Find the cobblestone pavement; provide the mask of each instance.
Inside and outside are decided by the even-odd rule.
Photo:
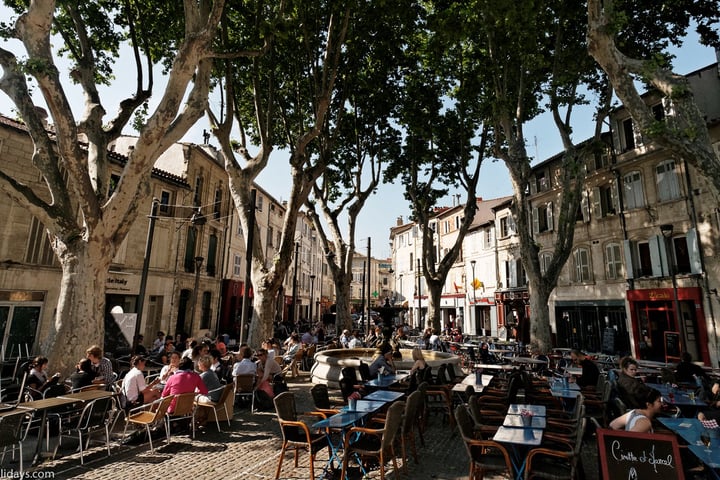
[[[72,447],[63,449],[63,456],[53,461],[46,461],[32,470],[38,472],[53,472],[55,479],[71,478],[101,480],[114,480],[131,478],[154,479],[166,478],[217,479],[274,479],[281,442],[279,428],[273,412],[250,413],[247,408],[237,409],[231,427],[221,422],[222,432],[218,433],[214,424],[210,423],[204,431],[199,431],[194,440],[186,433],[174,434],[169,445],[161,439],[155,442],[155,453],[151,455],[147,442],[140,445],[114,445],[108,458],[103,446],[93,446],[85,455],[85,465],[80,465],[79,453],[72,452]],[[407,476],[396,474],[390,465],[386,472],[388,480],[403,478],[423,480],[450,480],[467,478],[469,464],[467,455],[457,429],[451,430],[441,416],[432,416],[429,421],[425,447],[418,446],[419,464],[409,460]],[[297,379],[289,379],[289,387],[296,395],[298,411],[312,410],[312,402],[309,392],[311,384],[307,373],[302,373]],[[300,452],[299,466],[295,469],[292,454],[287,454],[279,477],[283,479],[309,479],[308,453]],[[587,480],[598,479],[596,445],[592,438],[583,449],[586,475]],[[318,454],[315,465],[316,478],[322,477],[327,457],[327,449]],[[379,479],[379,471],[371,471],[368,478]]]

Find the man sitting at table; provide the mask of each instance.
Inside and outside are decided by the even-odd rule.
[[[72,385],[72,389],[76,390],[87,386],[92,385],[95,374],[93,371],[91,361],[86,358],[82,358],[76,366],[76,371],[69,377]]]
[[[112,364],[109,359],[103,356],[103,351],[98,345],[93,345],[86,350],[86,356],[92,363],[96,376],[96,377],[93,383],[98,384],[104,384],[109,388],[115,377],[112,368]]]
[[[145,358],[140,355],[132,356],[131,362],[132,368],[125,376],[123,380],[122,388],[127,400],[127,408],[130,409],[147,403],[151,403],[159,398],[161,392],[151,387],[159,382],[159,378],[154,382],[149,385],[146,384],[143,370],[146,364]]]
[[[595,363],[583,352],[573,349],[571,353],[572,362],[582,368],[582,373],[580,377],[573,380],[581,387],[593,387],[597,385],[598,380],[600,373],[599,369]]]
[[[391,374],[395,373],[395,368],[393,362],[393,349],[389,343],[383,343],[379,348],[379,353],[370,365],[369,370],[370,378],[372,379],[377,377],[378,373],[387,374]]]

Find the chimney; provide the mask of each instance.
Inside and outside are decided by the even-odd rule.
[[[396,220],[396,226],[402,226],[403,224],[403,218],[402,216],[398,216]]]

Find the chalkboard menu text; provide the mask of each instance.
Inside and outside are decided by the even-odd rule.
[[[684,474],[681,462],[677,440],[674,435],[646,433],[639,433],[620,430],[598,429],[598,445],[602,479],[607,480],[642,480],[656,478],[664,480],[676,479],[684,480]]]

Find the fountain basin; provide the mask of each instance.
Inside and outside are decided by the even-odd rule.
[[[370,364],[375,356],[377,350],[373,348],[361,348],[347,349],[343,348],[322,351],[315,354],[315,361],[311,369],[311,381],[315,384],[325,384],[332,388],[339,388],[339,381],[342,368],[347,367],[353,367],[357,370],[361,361],[365,363]],[[423,355],[428,365],[436,369],[440,365],[444,363],[459,364],[460,357],[451,353],[423,350]],[[411,349],[401,349],[402,359],[395,359],[394,364],[398,370],[410,370],[414,363]]]

